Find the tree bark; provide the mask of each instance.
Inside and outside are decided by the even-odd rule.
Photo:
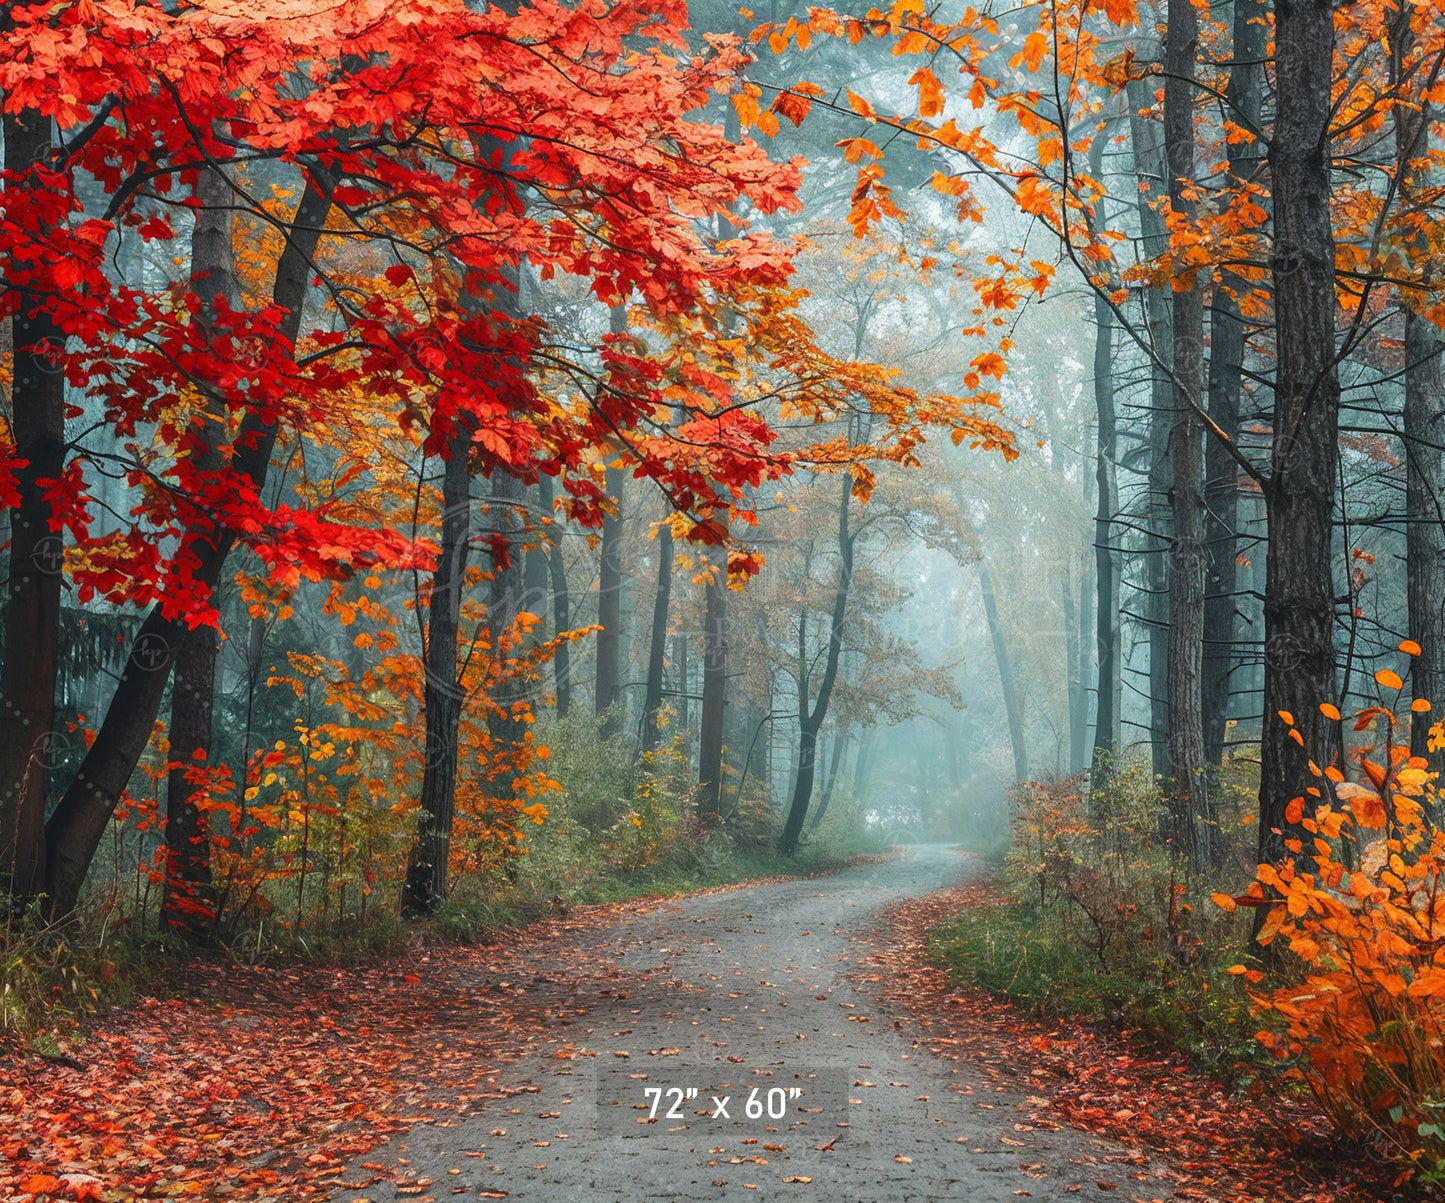
[[[1291,857],[1284,840],[1311,837],[1286,819],[1287,805],[1311,783],[1310,759],[1325,767],[1339,758],[1338,728],[1319,712],[1321,701],[1337,701],[1334,639],[1333,534],[1337,481],[1339,385],[1336,360],[1334,240],[1330,212],[1329,122],[1334,40],[1333,7],[1325,0],[1301,0],[1275,6],[1277,116],[1269,153],[1276,235],[1271,264],[1275,292],[1277,364],[1270,487],[1267,496],[1268,548],[1266,571],[1264,713],[1262,740],[1258,854],[1260,863],[1276,864]],[[1297,743],[1280,713],[1290,714],[1303,743]],[[1269,908],[1257,909],[1258,925]]]
[[[1172,279],[1172,507],[1173,537],[1170,550],[1167,696],[1169,708],[1169,800],[1174,848],[1196,866],[1208,857],[1213,822],[1206,771],[1201,700],[1205,575],[1203,441],[1204,315],[1202,282],[1176,279]],[[1197,13],[1189,0],[1175,0],[1169,7],[1165,57],[1164,125],[1170,206],[1176,222],[1193,223],[1197,208],[1191,198],[1196,172],[1194,126],[1194,77],[1198,35]]]
[[[171,768],[167,776],[166,877],[161,912],[161,928],[198,940],[208,937],[216,915],[210,859],[210,832],[203,791],[194,789],[187,772],[211,762],[216,668],[220,642],[216,631],[200,626],[184,636],[177,655],[172,684],[172,704],[169,737]],[[232,241],[231,186],[219,169],[203,169],[194,193],[199,204],[192,237],[192,290],[200,302],[195,321],[209,344],[216,344],[218,299],[231,311],[240,307],[240,287],[235,271]],[[210,472],[222,466],[216,438],[225,429],[226,409],[222,398],[210,397],[191,432],[197,444],[191,453],[198,466]]]
[[[501,468],[495,468],[489,483],[491,531],[490,570],[486,616],[489,649],[488,728],[491,746],[491,763],[488,770],[488,795],[505,802],[516,797],[517,755],[529,725],[521,708],[527,704],[530,689],[517,657],[523,649],[514,642],[513,631],[523,607],[523,565],[522,550],[526,523],[521,482]]]
[[[997,607],[994,590],[986,562],[981,557],[978,562],[979,577],[985,614],[998,669],[1013,753],[1016,782],[1028,780],[1028,761],[1021,718],[1009,654]]]
[[[800,675],[799,708],[800,738],[795,785],[779,848],[782,856],[791,857],[795,853],[811,799],[816,767],[816,746],[818,733],[826,716],[837,675],[842,646],[844,624],[852,574],[854,537],[849,531],[849,513],[852,484],[851,476],[844,475],[839,510],[838,535],[839,572],[833,604],[824,672],[812,705],[808,705],[806,675]]]
[[[833,740],[829,765],[818,807],[808,824],[809,830],[816,830],[821,823],[829,807],[838,778],[841,765],[848,741],[845,733],[840,733]]]
[[[715,818],[721,814],[723,778],[723,750],[726,700],[727,646],[726,636],[727,590],[726,547],[719,549],[723,562],[712,572],[705,589],[706,602],[704,632],[702,695],[699,740],[699,813],[704,819]]]
[[[428,599],[423,691],[424,761],[417,831],[409,855],[401,897],[402,915],[412,918],[432,914],[445,898],[458,769],[458,731],[467,691],[458,674],[457,651],[471,530],[471,425],[459,420],[448,441],[443,477],[440,549]]]
[[[1413,660],[1411,684],[1415,697],[1430,701],[1435,713],[1412,715],[1410,746],[1412,755],[1425,758],[1434,772],[1445,766],[1445,754],[1428,750],[1429,727],[1445,704],[1445,513],[1441,513],[1445,498],[1445,438],[1445,341],[1436,325],[1408,308],[1405,314],[1405,356],[1407,364],[1403,421],[1406,453],[1406,510],[1409,524],[1406,561],[1409,634],[1422,650]]]
[[[551,585],[554,629],[559,636],[571,628],[570,599],[561,547],[560,538],[552,537],[546,550]],[[556,708],[559,718],[566,718],[570,709],[571,690],[570,667],[570,649],[568,641],[563,641],[558,646],[553,658],[553,668],[556,692]],[[550,514],[552,510],[554,497],[551,479],[543,474],[539,484],[539,492],[543,509]]]
[[[1173,481],[1168,439],[1172,428],[1173,400],[1170,372],[1173,343],[1170,299],[1161,288],[1144,289],[1145,317],[1154,356],[1159,362],[1153,366],[1149,423],[1150,462],[1145,513],[1147,527],[1157,546],[1144,549],[1144,602],[1149,652],[1150,736],[1154,777],[1163,779],[1169,775],[1168,637],[1169,621],[1168,547],[1171,539],[1169,496]],[[1168,193],[1168,170],[1159,125],[1140,113],[1153,105],[1153,82],[1131,79],[1127,87],[1136,176],[1139,184],[1138,207],[1144,256],[1152,262],[1167,252],[1169,243],[1167,226],[1154,204]]]
[[[1445,767],[1445,752],[1431,752],[1428,745],[1430,723],[1445,705],[1445,358],[1445,338],[1438,327],[1418,312],[1408,296],[1403,299],[1405,378],[1403,433],[1406,458],[1407,594],[1409,636],[1422,649],[1412,662],[1411,684],[1414,697],[1432,703],[1433,714],[1412,713],[1410,754],[1424,758],[1433,772]],[[1402,204],[1418,203],[1417,190],[1432,183],[1425,157],[1430,149],[1430,123],[1438,118],[1438,107],[1420,100],[1417,105],[1397,104],[1395,111],[1396,178]],[[1414,5],[1402,5],[1391,39],[1392,76],[1398,87],[1406,74],[1406,65],[1415,47],[1411,26]],[[1418,253],[1427,260],[1430,249],[1422,244]]]
[[[1206,764],[1220,765],[1225,745],[1233,666],[1238,583],[1238,467],[1226,444],[1218,436],[1206,439],[1205,477],[1207,572],[1204,626],[1203,677],[1201,689]],[[1237,442],[1243,393],[1243,373],[1246,329],[1235,294],[1246,292],[1253,286],[1225,268],[1213,292],[1210,317],[1209,415],[1230,442]],[[1233,60],[1227,92],[1232,120],[1246,129],[1257,130],[1261,121],[1268,26],[1264,0],[1233,0]],[[1227,170],[1234,187],[1240,187],[1257,173],[1264,143],[1260,141],[1231,141],[1227,146]]]
[[[642,746],[644,750],[655,749],[660,742],[659,713],[662,707],[663,679],[670,607],[673,561],[673,533],[670,525],[664,524],[657,534],[658,570],[650,639],[642,722]]]
[[[46,873],[50,913],[61,916],[74,909],[87,871],[110,817],[149,739],[162,700],[172,663],[186,628],[184,619],[166,619],[157,603],[140,628],[101,726],[76,776],[46,823]],[[311,171],[278,264],[272,299],[284,315],[277,325],[277,337],[293,347],[299,331],[315,250],[330,209],[334,180],[318,170]],[[264,485],[278,432],[275,421],[256,408],[245,415],[231,453],[231,468],[258,489]],[[200,545],[195,578],[214,588],[235,537],[232,532],[222,531],[214,544]]]
[[[1115,705],[1119,678],[1118,650],[1119,632],[1119,574],[1112,542],[1114,517],[1118,508],[1117,481],[1117,429],[1112,370],[1113,342],[1113,311],[1102,298],[1095,298],[1096,337],[1094,351],[1093,374],[1098,434],[1095,472],[1097,499],[1094,533],[1096,603],[1097,711],[1092,760],[1095,790],[1102,785],[1101,777],[1111,772],[1117,747],[1117,714]]]
[[[598,609],[597,661],[594,710],[598,716],[607,715],[604,734],[615,735],[619,728],[619,720],[614,708],[620,700],[620,669],[622,573],[621,548],[625,471],[610,466],[606,471],[606,491],[615,503],[616,513],[605,516],[602,525],[600,549]]]
[[[39,480],[60,478],[65,458],[65,380],[57,359],[64,349],[65,337],[46,311],[42,295],[17,289],[11,322],[13,346],[12,435],[16,456],[26,463],[14,472],[20,503],[12,512],[6,586],[3,675],[0,679],[0,892],[22,902],[46,890],[45,802],[49,774],[56,761],[54,710],[58,657],[63,555],[63,537],[49,527],[52,511]],[[20,173],[48,159],[51,142],[51,121],[33,109],[2,117],[6,169]]]

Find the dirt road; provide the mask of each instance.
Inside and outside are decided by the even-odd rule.
[[[876,1011],[862,984],[851,981],[880,907],[962,881],[977,863],[944,848],[913,848],[894,861],[811,881],[791,881],[662,904],[647,914],[606,928],[568,933],[538,969],[586,1015],[558,1022],[555,1040],[539,1040],[496,1080],[509,1097],[485,1100],[469,1115],[395,1136],[349,1169],[342,1182],[387,1170],[383,1181],[333,1193],[339,1203],[480,1197],[564,1203],[763,1198],[875,1203],[935,1200],[1011,1203],[1016,1199],[1105,1201],[1169,1197],[1165,1183],[1124,1160],[1125,1149],[1077,1132],[1022,1123],[1030,1106],[969,1065],[944,1062],[916,1044],[907,1021]]]

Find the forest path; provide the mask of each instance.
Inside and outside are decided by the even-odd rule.
[[[498,1072],[495,1090],[464,1117],[398,1134],[354,1163],[345,1178],[374,1178],[364,1190],[335,1191],[337,1203],[365,1198],[376,1202],[469,1196],[572,1203],[666,1199],[808,1198],[847,1201],[969,1200],[975,1203],[1169,1197],[1165,1182],[1104,1183],[1132,1150],[1076,1131],[1022,1123],[1031,1105],[975,1065],[941,1059],[917,1043],[910,1019],[881,1014],[860,969],[881,907],[975,877],[979,863],[946,848],[915,847],[893,860],[818,879],[788,881],[681,899],[603,927],[566,932],[539,951],[538,986],[562,999],[578,1018],[558,1017],[554,1034],[531,1041],[521,1057]],[[765,1084],[754,1105],[766,1105],[771,1082],[799,1083],[805,1095],[779,1120],[745,1117],[746,1099],[756,1081]],[[669,1120],[665,1093],[655,1122],[647,1123],[648,1087],[701,1090]],[[714,1094],[727,1098],[728,1119],[715,1116]],[[769,1066],[772,1079],[748,1076]]]

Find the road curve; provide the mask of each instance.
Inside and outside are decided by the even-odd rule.
[[[1120,1163],[1131,1151],[1070,1129],[1048,1130],[1022,1121],[1031,1107],[970,1064],[944,1061],[916,1044],[907,1019],[879,1013],[861,985],[851,981],[880,907],[967,880],[979,863],[945,848],[915,846],[892,861],[813,880],[788,881],[666,903],[607,928],[568,932],[544,954],[549,983],[565,973],[565,991],[583,1019],[558,1024],[555,1040],[536,1041],[495,1079],[508,1097],[490,1099],[462,1118],[414,1129],[370,1152],[344,1179],[387,1165],[392,1179],[331,1195],[339,1203],[490,1197],[550,1203],[631,1203],[635,1200],[790,1199],[867,1203],[949,1200],[1014,1203],[1016,1199],[1109,1201],[1169,1196],[1167,1187]],[[754,1096],[755,1121],[742,1114],[753,1082],[800,1082],[803,1093],[779,1121],[767,1118],[767,1089]],[[679,1104],[665,1091],[699,1088],[699,1099]],[[652,1101],[662,1101],[661,1114],[648,1119]],[[684,1121],[666,1119],[668,1104]],[[723,1098],[727,1119],[714,1115]]]

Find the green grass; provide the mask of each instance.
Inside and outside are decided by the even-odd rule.
[[[1266,1062],[1252,1038],[1258,1026],[1250,1019],[1248,1000],[1226,968],[1236,959],[1225,950],[1216,950],[1202,964],[1181,969],[1167,956],[1145,944],[1101,960],[1051,916],[1041,916],[1036,907],[1017,903],[969,910],[929,933],[929,955],[958,981],[1022,1006],[1040,1017],[1080,1018],[1109,1030],[1135,1032],[1156,1045],[1184,1053],[1206,1069],[1235,1082],[1254,1077]]]

